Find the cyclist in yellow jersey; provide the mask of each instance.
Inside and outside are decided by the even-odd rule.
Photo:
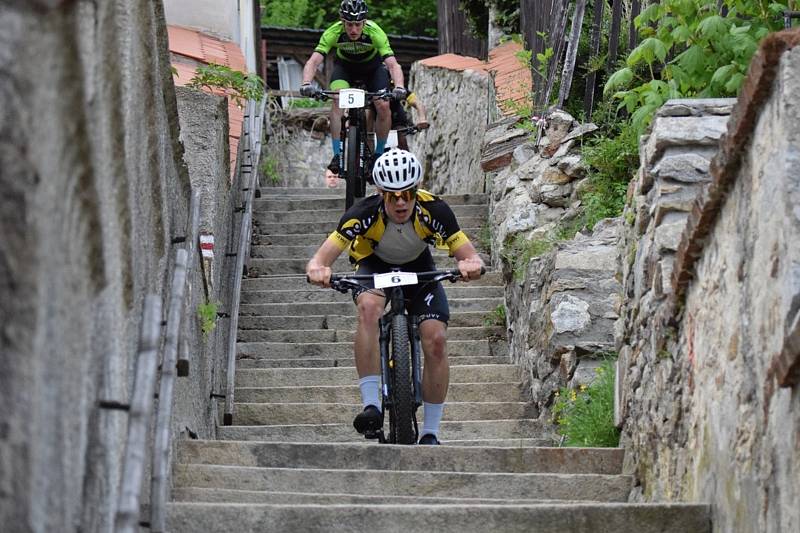
[[[379,192],[353,205],[342,217],[337,228],[320,247],[305,267],[309,281],[324,288],[330,286],[331,266],[339,255],[347,248],[351,259],[357,266],[356,275],[389,272],[394,266],[411,273],[436,270],[429,245],[446,249],[454,256],[464,281],[480,278],[483,262],[471,242],[460,228],[452,210],[442,199],[416,187],[422,179],[422,167],[413,153],[393,148],[378,158],[373,171],[374,182]],[[419,330],[424,356],[422,384],[424,418],[419,444],[439,444],[438,434],[449,382],[449,367],[446,348],[446,330],[449,317],[449,308],[443,287],[438,283],[423,287],[409,286],[406,298],[414,315],[420,317]],[[364,410],[354,419],[354,426],[359,433],[366,433],[381,429],[383,422],[380,397],[380,363],[378,355],[378,323],[386,303],[381,291],[362,289],[353,291],[353,298],[359,312],[354,347],[355,359]]]
[[[310,83],[317,69],[322,63],[326,55],[335,49],[334,66],[330,83],[330,90],[338,90],[350,87],[355,81],[363,81],[370,92],[389,89],[389,77],[395,84],[393,92],[396,99],[402,100],[407,96],[402,70],[394,55],[385,32],[374,22],[367,19],[367,6],[364,0],[342,0],[340,7],[340,20],[324,31],[317,46],[303,68],[303,79],[300,92],[303,96],[314,96],[315,90]],[[390,102],[383,100],[375,100],[377,114],[375,155],[383,153],[391,123]],[[334,156],[328,168],[334,174],[339,175],[339,155],[342,149],[340,140],[342,112],[334,98],[330,116],[331,133]]]

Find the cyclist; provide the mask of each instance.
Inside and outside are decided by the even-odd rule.
[[[391,119],[391,128],[397,130],[409,127],[412,123],[408,114],[408,107],[412,108],[416,111],[417,117],[416,128],[423,131],[429,127],[425,108],[415,92],[410,91],[407,96],[405,102],[405,107],[400,101],[394,100],[390,101]],[[398,148],[405,150],[409,150],[406,134],[398,130]]]
[[[348,249],[351,260],[357,265],[356,274],[385,273],[396,267],[409,273],[436,270],[429,245],[447,249],[455,257],[464,282],[480,278],[483,262],[472,244],[459,226],[452,210],[443,200],[417,187],[422,179],[422,167],[413,153],[393,148],[376,159],[373,176],[378,193],[365,198],[350,208],[341,218],[337,228],[318,249],[307,265],[306,273],[312,283],[325,287],[329,287],[332,265],[341,252]],[[444,289],[439,282],[422,288],[415,286],[404,287],[405,297],[411,307],[408,311],[420,317],[419,331],[425,359],[422,382],[424,420],[419,444],[439,444],[438,433],[449,381],[449,368],[446,350],[446,329],[449,318],[449,309]],[[382,428],[378,323],[385,306],[385,299],[381,291],[366,287],[351,292],[359,314],[354,345],[355,360],[364,410],[354,420],[354,427],[361,434]]]
[[[335,48],[336,52],[330,84],[331,91],[347,88],[357,81],[364,81],[368,91],[373,92],[389,89],[389,76],[396,85],[392,92],[396,99],[402,100],[407,96],[402,70],[394,55],[385,32],[374,22],[367,19],[368,9],[364,0],[342,0],[340,7],[340,20],[326,29],[311,56],[304,66],[300,93],[309,98],[316,92],[310,83],[317,69],[322,63],[326,54]],[[375,100],[377,114],[375,154],[383,153],[391,123],[390,103],[385,100]],[[334,99],[330,116],[333,157],[328,167],[333,174],[339,175],[339,155],[342,149],[340,137],[342,112],[338,105],[338,101]]]

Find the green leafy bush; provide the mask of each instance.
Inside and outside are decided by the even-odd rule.
[[[253,100],[260,101],[264,95],[264,82],[258,75],[250,73],[246,74],[240,71],[234,70],[226,66],[212,63],[199,67],[187,86],[198,89],[205,88],[212,89],[221,89],[227,92],[239,106],[243,105],[242,100]]]
[[[499,304],[496,308],[491,311],[484,316],[483,321],[484,326],[488,327],[495,326],[506,326],[506,308],[504,304]]]
[[[781,29],[783,24],[782,13],[796,2],[759,0],[665,0],[648,5],[634,21],[642,40],[639,45],[629,53],[625,66],[611,75],[605,85],[604,94],[612,94],[631,115],[632,123],[638,132],[642,132],[650,122],[655,111],[669,98],[692,97],[719,97],[736,95],[743,81],[750,61],[759,43],[769,32]]]
[[[329,103],[324,101],[313,99],[315,98],[291,98],[288,103],[288,108],[316,108],[329,106]]]
[[[597,370],[597,377],[594,382],[587,386],[581,386],[579,390],[564,388],[557,392],[552,411],[558,433],[565,437],[564,445],[571,446],[594,447],[615,447],[619,445],[619,430],[613,425],[614,391],[614,360],[605,360]]]
[[[218,315],[217,314],[219,302],[210,301],[198,305],[197,312],[201,328],[204,338],[208,337],[215,327]]]
[[[600,219],[622,215],[628,186],[639,165],[638,146],[638,132],[632,124],[627,123],[621,129],[618,135],[610,137],[601,136],[589,141],[583,148],[582,155],[589,168],[589,178],[588,187],[581,195],[581,200],[584,207],[584,222],[590,230]]]
[[[509,236],[506,240],[502,257],[509,265],[513,271],[514,279],[518,281],[522,280],[528,265],[532,259],[544,255],[552,249],[554,245],[554,240],[548,236],[535,238],[529,240],[522,234],[514,234],[513,236]]]

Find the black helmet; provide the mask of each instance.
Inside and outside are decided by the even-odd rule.
[[[366,20],[368,11],[367,6],[364,0],[342,0],[340,7],[340,15],[342,19],[351,22]]]

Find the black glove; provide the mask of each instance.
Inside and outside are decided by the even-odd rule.
[[[314,96],[316,92],[315,88],[309,83],[305,83],[301,85],[299,93],[304,97],[309,97],[309,98]]]
[[[394,88],[392,92],[395,99],[399,101],[405,100],[408,94],[408,91],[403,87],[398,86]]]

